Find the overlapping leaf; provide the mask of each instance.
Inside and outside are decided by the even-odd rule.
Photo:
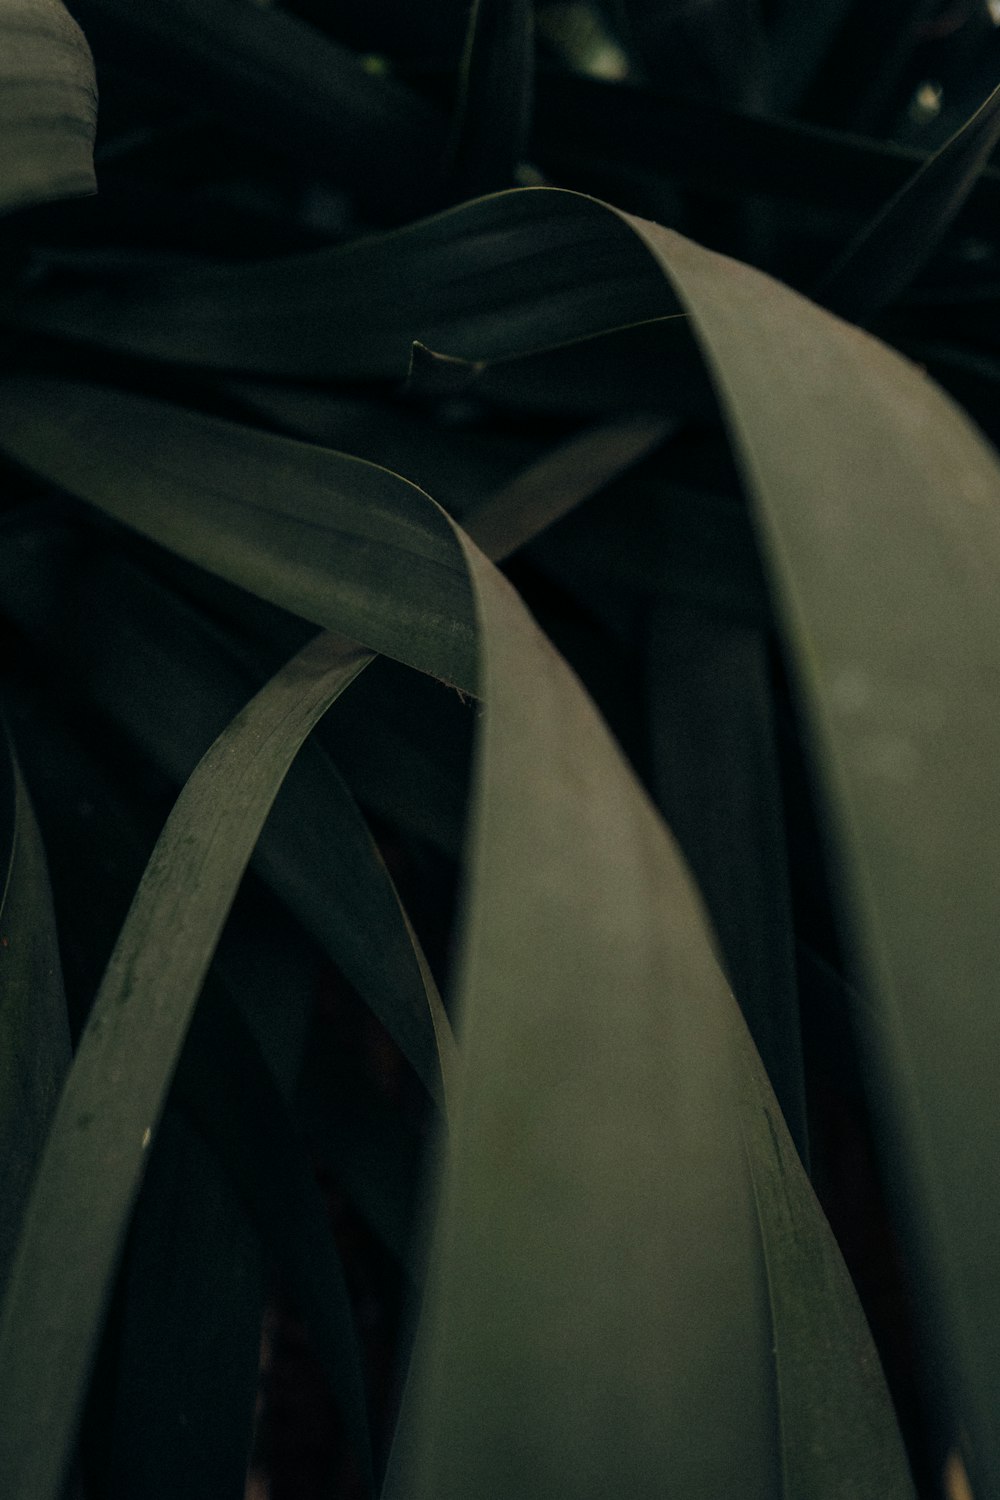
[[[848,1482],[858,1494],[907,1493],[888,1408],[856,1310],[848,1310],[836,1250],[800,1180],[788,1187],[804,1226],[801,1253],[772,1274],[802,1279],[809,1265],[826,1267],[808,1325],[765,1283],[758,1216],[772,1213],[756,1179],[797,1170],[787,1147],[779,1160],[742,1140],[747,1041],[714,962],[698,906],[675,852],[584,697],[477,552],[466,553],[478,593],[490,705],[481,755],[464,1008],[469,1078],[445,1201],[439,1299],[430,1325],[418,1484],[433,1493],[470,1493],[498,1473],[536,1493],[606,1493],[621,1482],[622,1461],[642,1492],[679,1473],[693,1494],[713,1495],[739,1481],[746,1493],[773,1494],[788,1441],[819,1495]],[[171,544],[183,548],[207,519],[192,508],[178,525],[181,489],[167,482],[156,499],[141,438],[144,404],[58,385],[9,382],[4,446]],[[312,597],[343,628],[379,631],[398,656],[413,653],[392,570],[374,563],[405,547],[425,588],[444,582],[454,610],[470,599],[450,582],[451,569],[421,569],[447,524],[419,492],[397,480],[391,526],[373,552],[364,604],[340,582],[342,559],[329,553],[327,584]],[[340,536],[372,493],[362,465],[288,446],[298,457],[295,485],[322,464],[325,506],[314,508],[312,553],[321,555],[323,527]],[[213,479],[214,566],[224,568],[244,512],[223,496],[242,481],[219,463],[215,423],[186,429]],[[859,1451],[830,1428],[825,1448],[801,1436],[838,1408],[840,1421],[866,1436]],[[259,491],[273,507],[290,505],[264,470]],[[730,1438],[714,1449],[695,1438],[700,1422]],[[278,510],[272,541],[279,574],[286,525]],[[795,1377],[773,1383],[772,1342]],[[177,418],[146,408],[150,435]],[[421,666],[443,665],[442,633]],[[620,222],[608,218],[609,247],[622,245]],[[853,1452],[847,1479],[832,1453]],[[594,233],[607,212],[591,204]],[[626,1263],[627,1281],[606,1273]]]
[[[911,1236],[922,1272],[923,1310],[944,1352],[959,1418],[972,1436],[976,1480],[987,1494],[1000,1483],[1000,1438],[993,1399],[1000,1380],[1000,1310],[993,1254],[1000,1226],[1000,1197],[983,1182],[981,1164],[997,1147],[992,1060],[998,1055],[993,982],[998,953],[994,767],[1000,750],[1000,723],[992,687],[999,669],[995,579],[1000,565],[1000,471],[995,457],[969,423],[918,369],[759,274],[694,248],[665,230],[638,226],[684,299],[710,361],[756,503],[766,556],[783,605],[785,639],[808,714],[867,993],[879,1018],[867,1039],[877,1062],[887,1162],[909,1195]]]
[[[98,1335],[143,1164],[215,945],[264,820],[290,761],[319,716],[368,661],[366,654],[326,635],[305,648],[242,713],[206,755],[181,796],[144,876],[67,1079],[33,1189],[0,1319],[0,1402],[5,1414],[0,1446],[0,1473],[5,1491],[31,1500],[61,1492]],[[363,1396],[356,1391],[355,1412],[364,1410]],[[65,1245],[72,1244],[72,1263],[66,1264]]]
[[[11,526],[0,570],[6,613],[54,655],[76,684],[126,732],[164,775],[181,784],[205,750],[250,695],[255,680],[224,635],[194,610],[121,559],[97,550],[69,531],[37,531],[27,525],[22,533]],[[378,1014],[433,1096],[441,1098],[441,1078],[428,998],[394,888],[369,831],[333,763],[316,745],[305,746],[281,788],[254,855],[257,871]],[[131,649],[125,658],[120,651],[120,632],[127,627]]]
[[[862,320],[884,307],[903,291],[934,254],[988,162],[1000,136],[1000,88],[996,88],[955,135],[916,174],[847,248],[823,281],[816,295],[823,304],[851,320]]]
[[[462,991],[463,1085],[452,1138],[422,1351],[405,1423],[404,1458],[391,1492],[451,1498],[482,1491],[598,1497],[618,1489],[652,1497],[671,1484],[691,1495],[908,1495],[909,1484],[876,1360],[828,1230],[822,1222],[712,954],[704,919],[683,864],[594,711],[513,595],[469,549],[483,627],[485,723],[480,741]]]

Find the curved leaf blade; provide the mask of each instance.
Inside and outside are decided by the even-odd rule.
[[[698,898],[677,851],[588,700],[509,588],[468,544],[483,637],[484,711],[478,757],[460,1007],[463,1076],[452,1128],[429,1297],[388,1493],[453,1500],[477,1492],[596,1498],[621,1491],[652,1497],[673,1486],[690,1496],[909,1496],[913,1492],[876,1357],[830,1232],[822,1219],[716,962]]]
[[[956,1417],[971,1434],[974,1483],[988,1493],[1000,1486],[1000,1432],[994,1396],[1000,1385],[1000,1292],[994,1266],[1000,1231],[1000,1196],[981,1168],[998,1153],[995,1064],[1000,1048],[994,977],[1000,966],[1000,873],[994,840],[1000,812],[994,769],[1000,758],[1000,720],[994,692],[1000,672],[995,581],[1000,572],[1000,465],[968,420],[918,368],[764,276],[652,226],[633,221],[686,302],[718,387],[756,506],[763,550],[782,606],[785,641],[805,702],[867,996],[876,1013],[865,1039],[878,1071],[877,1099],[887,1163],[909,1200],[909,1229],[922,1289],[921,1306],[949,1374]]]
[[[366,653],[329,635],[308,644],[249,705],[205,756],[179,799],[144,875],[63,1090],[32,1192],[0,1318],[0,1403],[5,1415],[0,1441],[0,1477],[4,1491],[29,1500],[55,1500],[65,1478],[94,1351],[144,1161],[214,948],[264,819],[297,748],[327,707],[371,659]],[[65,1245],[73,1245],[72,1267],[66,1263]]]
[[[466,573],[442,513],[423,503],[415,510],[398,476],[342,454],[191,413],[159,402],[77,382],[12,380],[3,384],[0,441],[12,456],[183,557],[318,625],[337,620],[336,630],[468,691],[475,692],[474,637]]]
[[[197,764],[202,752],[224,729],[250,695],[260,675],[248,670],[233,644],[196,611],[127,562],[61,529],[42,530],[25,523],[23,529],[8,528],[0,569],[5,612],[49,652],[93,704],[105,711],[168,778],[182,785]],[[436,989],[428,989],[392,880],[365,821],[330,757],[315,743],[304,746],[283,783],[254,852],[253,867],[323,948],[389,1031],[433,1097],[441,1099],[440,1052],[431,1016],[439,1004]],[[127,659],[120,650],[121,632],[127,630],[130,646]]]
[[[80,29],[59,0],[4,0],[0,8],[0,128],[5,142],[0,173],[0,213],[38,202],[89,194],[96,190],[93,163],[93,148],[96,125],[96,84],[90,51]]]
[[[394,232],[360,240],[341,247],[252,266],[228,266],[166,276],[136,275],[71,294],[23,289],[2,309],[5,320],[151,358],[225,370],[313,379],[406,379],[414,339],[452,356],[491,360],[521,354],[626,324],[676,314],[676,302],[661,276],[625,237],[594,230],[593,204],[574,194],[531,189],[484,198]]]
[[[850,321],[863,321],[901,295],[933,255],[986,167],[1000,137],[1000,90],[998,86],[968,120],[926,163],[843,252],[815,291],[816,300]]]

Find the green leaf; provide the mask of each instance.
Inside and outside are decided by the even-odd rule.
[[[109,1493],[217,1495],[242,1491],[257,1387],[265,1271],[261,1236],[285,1269],[301,1253],[297,1242],[282,1254],[281,1236],[301,1237],[320,1269],[334,1254],[329,1237],[308,1232],[309,1209],[289,1207],[290,1185],[301,1168],[279,1159],[289,1128],[274,1119],[273,1089],[256,1087],[259,1059],[241,1073],[238,1096],[233,1098],[232,1059],[245,1040],[229,1038],[213,1055],[219,1078],[205,1081],[204,1040],[220,1028],[201,1025],[181,1058],[182,1086],[175,1087],[151,1149],[129,1236],[119,1293],[90,1408],[88,1435]],[[41,816],[59,832],[61,939],[74,958],[85,954],[84,988],[89,999],[146,861],[146,821],[122,781],[86,760],[62,726],[57,740],[38,741],[38,713],[27,723],[19,704],[18,737],[25,740]],[[318,991],[322,963],[299,929],[254,888],[242,890],[212,968],[245,1017],[283,1093],[293,1098],[309,1016]],[[301,1273],[295,1279],[312,1325],[327,1332],[323,1341],[329,1368],[331,1308],[324,1299],[313,1313]],[[270,1139],[234,1154],[232,1116],[247,1129],[247,1144],[263,1129]],[[281,1178],[273,1211],[268,1208],[268,1167]],[[216,986],[201,999],[228,1016]],[[205,1089],[210,1088],[215,1107],[205,1107]],[[189,1123],[196,1113],[203,1135]],[[339,1358],[350,1359],[350,1339]],[[254,1211],[261,1235],[247,1215]]]
[[[801,691],[865,993],[877,1016],[865,1039],[876,1073],[873,1091],[886,1170],[908,1205],[908,1239],[918,1273],[919,1304],[947,1374],[955,1417],[970,1434],[973,1486],[989,1494],[1000,1485],[1000,1433],[994,1396],[1000,1385],[1000,1291],[995,1274],[1000,1196],[981,1168],[998,1150],[994,1070],[1000,1046],[993,977],[998,967],[995,764],[1000,756],[1000,722],[993,688],[1000,672],[995,578],[1000,570],[1000,469],[995,456],[964,417],[921,372],[895,354],[763,276],[651,226],[638,226],[684,299],[713,370],[757,509],[762,547],[780,600],[785,645]]]
[[[344,1419],[345,1427],[369,1490],[373,1487],[371,1441],[369,1435],[363,1369],[343,1267],[333,1239],[327,1208],[307,1154],[276,1085],[234,1005],[216,992],[198,1006],[176,1076],[173,1095],[210,1145],[249,1211],[257,1233],[307,1325]]]
[[[824,61],[806,102],[810,117],[874,133],[889,127],[901,78],[919,44],[921,30],[937,11],[936,0],[888,0],[879,7],[856,7],[850,11]]]
[[[817,299],[833,311],[855,322],[864,320],[898,297],[934,254],[988,162],[1000,137],[1000,87],[996,88],[970,118],[886,205],[882,211],[845,250],[814,292]]]
[[[96,121],[96,86],[90,50],[81,31],[59,0],[4,0],[0,8],[0,128],[5,144],[0,172],[0,213],[33,203],[94,193],[93,147]]]
[[[642,414],[586,430],[553,449],[463,516],[463,526],[488,557],[501,562],[666,441],[675,431],[678,424],[665,417]]]
[[[592,206],[575,195],[543,192],[544,214],[532,190],[487,198],[386,235],[369,237],[335,249],[248,266],[229,265],[167,276],[136,273],[64,294],[21,291],[3,311],[6,319],[103,347],[208,368],[311,379],[405,379],[414,339],[452,356],[494,360],[677,312],[675,300],[646,258],[592,231]]]
[[[126,0],[76,0],[75,7],[101,58],[124,63],[130,73],[199,106],[210,104],[229,128],[290,151],[298,167],[304,160],[327,181],[346,182],[375,222],[416,211],[420,201],[419,184],[441,153],[447,122],[415,94],[391,78],[371,76],[355,53],[278,7],[243,4],[236,0],[158,0],[155,5],[134,6]]]
[[[266,1267],[257,1233],[213,1151],[174,1106],[168,1105],[156,1138],[130,1230],[119,1317],[106,1494],[118,1500],[141,1494],[149,1500],[166,1500],[180,1493],[202,1500],[241,1492],[248,1463],[259,1374],[261,1328],[266,1288]]]
[[[778,8],[769,39],[769,46],[772,62],[772,104],[776,114],[792,113],[800,102],[851,8],[851,0],[818,0],[807,8],[797,4],[795,0],[788,0]]]
[[[409,488],[389,472],[330,451],[182,411],[161,402],[74,382],[4,382],[0,437],[8,452],[109,514],[201,566],[317,624],[339,617],[344,633],[468,691],[475,692],[474,638],[467,578],[456,544],[440,510],[422,505],[415,514]]]
[[[553,312],[537,305],[535,290],[550,275],[595,277],[588,295],[561,306],[561,336],[583,335],[595,310],[610,306],[597,292],[596,267],[603,262],[619,290],[648,286],[632,257],[642,243],[674,281],[709,354],[755,498],[764,552],[782,600],[786,647],[801,681],[865,982],[861,986],[882,1018],[870,1046],[880,1063],[878,1096],[888,1117],[892,1178],[909,1189],[922,1268],[922,1307],[944,1330],[944,1352],[987,1493],[999,1475],[994,1405],[1000,1312],[991,1248],[997,1240],[998,1196],[983,1178],[982,1161],[996,1154],[992,1059],[997,1055],[992,977],[998,966],[992,812],[993,769],[1000,753],[1000,721],[992,705],[997,676],[994,581],[999,560],[996,462],[964,421],[918,371],[754,271],[693,246],[678,236],[567,195],[538,191],[485,200],[433,222],[444,235],[446,218],[459,244],[509,209],[518,235],[528,245],[527,223],[537,216],[532,285],[510,281],[512,313],[525,343]],[[733,1226],[736,1265],[698,1270],[696,1248],[685,1263],[676,1236],[676,1222],[652,1224],[663,1237],[670,1278],[658,1258],[654,1268],[646,1240],[635,1252],[651,1289],[644,1305],[664,1308],[665,1323],[619,1308],[600,1256],[600,1224],[592,1239],[578,1226],[598,1216],[589,1197],[590,1155],[568,1178],[582,1185],[544,1245],[547,1220],[536,1212],[530,1173],[537,1168],[548,1199],[552,1181],[533,1125],[506,1129],[541,1098],[561,1152],[578,1148],[583,1159],[586,1141],[603,1172],[609,1234],[624,1222],[612,1210],[656,1213],[661,1192],[641,1193],[639,1182],[660,1184],[663,1138],[685,1143],[687,1168],[677,1164],[677,1203],[689,1205],[692,1224],[713,1213],[750,1212],[750,1203],[721,1135],[735,1119],[719,1102],[737,1098],[734,1055],[719,1023],[719,1055],[702,1056],[703,1035],[678,1002],[670,1015],[691,1050],[690,1079],[664,1057],[654,1088],[645,1070],[650,1041],[641,1019],[661,976],[673,974],[673,949],[661,956],[664,896],[677,893],[679,875],[662,851],[662,833],[643,833],[635,846],[644,871],[668,882],[651,912],[653,950],[629,946],[643,909],[614,893],[640,891],[650,901],[647,884],[617,868],[595,883],[581,874],[589,867],[576,843],[550,883],[559,900],[595,899],[569,929],[573,947],[566,962],[551,935],[563,932],[563,913],[542,923],[540,903],[526,901],[522,912],[509,870],[532,872],[543,864],[517,844],[517,858],[498,858],[490,830],[483,864],[500,870],[495,922],[482,937],[484,994],[503,986],[503,1006],[488,1010],[501,1030],[507,1005],[521,1025],[544,1024],[535,997],[549,992],[569,1006],[567,971],[599,986],[589,1005],[574,986],[574,1056],[594,1067],[595,1041],[609,1043],[607,1077],[577,1090],[575,1073],[563,1089],[549,1089],[550,1076],[526,1073],[523,1098],[508,1111],[501,1089],[521,1087],[519,1070],[500,1068],[483,1100],[471,1105],[469,1147],[459,1146],[453,1175],[477,1212],[456,1212],[454,1256],[463,1273],[489,1255],[490,1277],[509,1300],[502,1316],[484,1325],[474,1286],[460,1275],[441,1338],[461,1349],[470,1393],[491,1368],[511,1406],[489,1401],[491,1430],[521,1431],[525,1384],[517,1367],[513,1340],[538,1340],[516,1356],[534,1360],[541,1391],[583,1308],[603,1353],[617,1318],[646,1357],[634,1403],[626,1412],[609,1402],[607,1385],[593,1400],[629,1437],[669,1339],[662,1283],[689,1276],[687,1301],[676,1315],[695,1347],[677,1405],[684,1414],[698,1383],[689,1376],[715,1359],[731,1335],[734,1369],[742,1362],[738,1414],[748,1391],[761,1396],[760,1341],[770,1348],[767,1314],[749,1271],[747,1218]],[[156,499],[150,466],[164,462],[167,415],[148,414],[144,459],[131,431],[102,414],[102,400],[75,392],[64,409],[57,385],[7,382],[2,445],[43,472],[125,515],[138,495],[140,522],[180,551],[191,545],[188,530],[210,525],[179,486]],[[521,738],[554,714],[568,743],[592,731],[546,701],[524,705],[526,694],[543,690],[518,657],[505,676],[490,661],[515,647],[502,624],[486,636],[486,669],[495,683],[510,678],[496,737],[506,740],[502,772],[485,776],[481,793],[500,799],[500,812],[521,830],[542,828],[520,805],[536,776],[549,782],[557,822],[615,803],[608,824],[589,836],[598,848],[617,853],[623,829],[651,816],[633,809],[634,793],[619,792],[603,750],[595,769],[593,795],[582,793],[576,770],[556,770]],[[396,580],[373,565],[364,582],[364,607],[342,583],[343,563],[330,551],[325,585],[317,565],[308,590],[291,568],[281,582],[287,594],[409,652],[410,623],[420,612],[409,566]],[[432,589],[444,577],[441,621],[451,615],[462,623],[463,671],[472,667],[468,592],[439,536],[443,520],[411,486],[387,499],[392,476],[379,476],[384,521],[372,556],[390,562],[397,547],[447,564],[423,576]],[[809,1410],[835,1409],[827,1392],[826,1331],[850,1326],[840,1311],[818,1315],[809,1367],[815,1384],[797,1377],[787,1393]],[[677,937],[704,993],[706,1025],[723,1009],[714,968],[705,967],[703,934],[684,895]],[[243,546],[248,513],[223,495],[213,503],[211,562],[224,573]],[[581,1435],[576,1424],[586,1405],[558,1391],[544,1410],[565,1423],[567,1463],[588,1452],[596,1421]],[[278,514],[270,560],[282,572],[286,519],[278,512],[277,449],[254,492]],[[440,1438],[454,1477],[477,1461],[469,1444],[487,1433],[475,1423]],[[345,486],[327,482],[313,515],[332,527],[353,515]],[[743,1433],[758,1466],[749,1482],[770,1495],[775,1456],[763,1452],[754,1415]],[[599,985],[586,942],[608,943],[619,972],[636,982]],[[650,1137],[636,1115],[647,1104],[679,1111]],[[445,667],[444,625],[436,625],[424,667]],[[854,1386],[859,1432],[877,1406],[869,1388]],[[633,1043],[619,1051],[612,1017],[625,1002]],[[720,1318],[732,1335],[685,1321],[684,1306]],[[663,1411],[672,1408],[661,1399],[636,1442],[656,1443]],[[817,1493],[835,1493],[839,1477],[818,1455]],[[735,1432],[724,1388],[711,1431]],[[522,1164],[527,1175],[491,1176],[491,1163]],[[308,461],[340,475],[356,474],[363,466],[339,470],[329,454]],[[115,445],[136,443],[124,470],[116,472]],[[685,1458],[687,1464],[726,1462],[722,1449]],[[321,543],[299,544],[296,556],[308,569]],[[746,1452],[735,1455],[728,1486],[748,1467]],[[540,1302],[549,1321],[537,1324],[522,1311]],[[557,1015],[559,1047],[573,1029],[566,1015]],[[632,1364],[609,1382],[630,1392]],[[477,1210],[496,1208],[493,1236]],[[495,265],[505,265],[506,237],[499,235]],[[710,1247],[715,1234],[693,1234],[691,1244]],[[691,1122],[714,1121],[709,1140]],[[366,505],[374,482],[358,475]],[[659,1458],[645,1448],[660,1488]],[[895,1452],[888,1436],[876,1445],[883,1455]],[[669,1440],[687,1443],[692,1423]],[[435,1421],[451,1421],[435,1398]],[[886,1492],[875,1466],[874,1496]],[[599,1451],[615,1449],[608,1432]],[[677,1082],[677,1096],[661,1080]]]
[[[774,729],[767,633],[759,626],[705,604],[677,598],[659,598],[650,610],[646,638],[646,668],[651,748],[651,784],[658,806],[682,849],[705,900],[719,944],[721,958],[803,1161],[808,1162],[806,1103],[783,802]]]
[[[848,126],[855,134],[796,121],[766,118],[681,92],[661,94],[632,85],[544,74],[538,80],[533,149],[542,166],[565,182],[567,167],[585,171],[596,163],[615,163],[630,173],[642,169],[699,192],[736,199],[763,197],[819,210],[826,220],[855,222],[859,228],[923,166],[927,156],[914,148],[863,138],[852,120]],[[989,167],[972,191],[960,221],[973,232],[992,233],[1000,197],[1000,172]],[[797,11],[812,20],[814,7]]]
[[[534,73],[533,5],[530,0],[472,0],[453,139],[449,154],[449,185],[457,201],[513,186],[517,169],[524,157],[531,120]]]
[[[5,612],[55,657],[76,688],[111,717],[169,779],[182,785],[204,751],[248,698],[258,679],[224,635],[192,608],[119,557],[69,533],[26,528],[19,533],[8,527],[0,569]],[[385,1025],[432,1095],[441,1098],[439,1058],[429,1005],[437,1005],[436,990],[428,997],[395,889],[371,835],[336,767],[318,745],[309,743],[298,756],[278,794],[254,854],[254,869],[326,952]],[[120,650],[122,629],[131,645],[126,657]],[[378,931],[381,941],[372,945],[369,934]]]
[[[136,896],[63,1090],[34,1185],[0,1319],[0,1404],[5,1414],[0,1447],[0,1475],[4,1491],[31,1500],[57,1496],[65,1477],[95,1348],[145,1158],[212,953],[264,819],[295,752],[318,718],[370,659],[363,653],[328,635],[312,642],[254,699],[204,757],[172,812]],[[66,1264],[65,1246],[73,1246],[72,1267]]]
[[[33,1176],[70,1058],[70,1037],[46,861],[37,824],[4,726],[2,732],[2,897],[0,901],[0,1160],[3,1212],[0,1216],[0,1285],[5,1283]]]
[[[417,1365],[387,1493],[446,1499],[485,1492],[554,1496],[659,1495],[671,1487],[689,1496],[906,1496],[912,1493],[877,1361],[834,1244],[814,1201],[718,967],[699,902],[675,848],[584,694],[512,592],[469,546],[483,641],[485,712],[478,753],[460,999],[463,1066]]]

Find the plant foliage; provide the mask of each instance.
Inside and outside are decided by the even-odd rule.
[[[985,4],[611,0],[604,3],[180,0],[0,0],[0,244],[4,878],[0,911],[0,1493],[21,1500],[240,1496],[249,1480],[278,1496],[602,1498],[611,1495],[847,1500],[1000,1494],[1000,1200],[989,1170],[997,1150],[1000,681],[997,240],[1000,35]],[[287,1360],[315,1393],[285,1403],[291,1428],[317,1399],[326,1414],[306,1438],[283,1435],[279,1375]]]

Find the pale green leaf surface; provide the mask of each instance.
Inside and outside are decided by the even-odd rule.
[[[143,1165],[209,962],[267,812],[296,751],[319,717],[371,658],[365,652],[325,635],[312,642],[255,698],[207,753],[176,803],[137,893],[64,1087],[33,1188],[0,1320],[0,1491],[23,1500],[56,1500],[65,1477],[94,1351]]]
[[[0,134],[4,140],[0,161],[0,213],[37,202],[92,193],[95,189],[92,153],[96,123],[96,85],[91,54],[81,31],[59,0],[0,0]]]

